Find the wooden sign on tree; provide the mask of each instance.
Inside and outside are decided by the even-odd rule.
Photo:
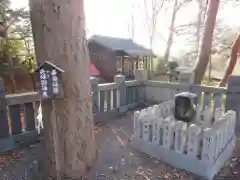
[[[36,77],[37,87],[39,95],[42,99],[56,98],[63,97],[64,93],[63,93],[62,74],[65,71],[55,65],[47,61],[46,61],[36,69]]]

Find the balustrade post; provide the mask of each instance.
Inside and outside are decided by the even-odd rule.
[[[30,103],[25,103],[24,106],[25,123],[25,127],[26,131],[31,131],[36,130],[35,121],[34,109],[34,105],[33,102],[28,102]]]
[[[125,82],[125,76],[121,75],[116,75],[114,78],[115,83],[116,83],[118,88],[117,89],[117,108],[119,108],[119,112],[122,113],[123,113],[127,111],[127,106],[126,91],[126,87],[127,89]]]
[[[179,77],[179,83],[184,84],[188,84],[192,85],[194,80],[194,73],[192,72],[180,72]]]
[[[7,105],[5,97],[4,87],[4,83],[3,79],[0,78],[0,152],[3,151],[10,149],[14,147],[14,142],[13,138],[10,137],[9,128],[9,123],[7,113]]]
[[[22,128],[21,113],[21,109],[20,104],[16,104],[18,105],[12,105],[8,107],[9,111],[9,113],[11,121],[11,134],[14,135],[18,135],[22,133]]]
[[[99,79],[95,77],[90,77],[91,88],[92,92],[92,109],[93,113],[97,113],[99,110],[99,100],[98,89]]]
[[[148,80],[147,71],[145,70],[135,70],[135,80],[137,80],[141,82],[141,83],[145,83],[143,82]],[[142,84],[138,86],[137,90],[138,98],[139,98],[138,101],[141,100],[145,100],[146,98],[146,91],[145,86],[146,85]]]
[[[230,76],[228,79],[228,83],[226,97],[226,111],[230,110],[234,110],[236,113],[236,130],[239,134],[240,130],[240,76]]]

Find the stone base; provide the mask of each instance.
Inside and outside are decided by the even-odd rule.
[[[37,130],[32,130],[34,131],[27,131],[22,133],[18,135],[16,135],[14,136],[14,140],[16,144],[25,145],[29,145],[33,144],[37,142],[39,138],[39,134],[38,134]]]
[[[14,138],[10,136],[11,137],[5,138],[1,138],[0,141],[0,153],[4,153],[14,149]]]
[[[118,111],[120,111],[118,112],[122,115],[128,111],[129,107],[128,105],[124,106],[120,106]]]
[[[215,165],[210,165],[196,158],[193,158],[188,156],[184,154],[181,154],[171,150],[169,150],[161,146],[157,146],[151,143],[146,142],[141,139],[134,136],[132,138],[132,144],[136,149],[149,155],[153,157],[163,161],[175,167],[195,174],[208,179],[208,180],[212,180],[214,177],[220,170],[226,161],[228,161],[231,156],[236,144],[236,137],[233,138],[226,147],[220,155],[214,164]]]

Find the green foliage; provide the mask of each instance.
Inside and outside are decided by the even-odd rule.
[[[166,73],[167,71],[167,69],[165,65],[165,62],[163,58],[164,57],[158,56],[153,60],[154,64],[154,70],[157,74],[160,73]]]
[[[156,64],[155,68],[158,73],[165,72],[166,72],[165,62],[163,58],[164,57],[158,57],[156,58],[155,59],[155,64]]]
[[[179,65],[177,61],[176,61],[170,60],[172,61],[167,61],[169,62],[165,65],[167,66],[169,70],[175,70],[178,66],[179,68]]]
[[[0,0],[0,28],[6,30],[6,32],[0,34],[2,37],[0,40],[0,76],[9,75],[9,72],[12,71],[16,74],[20,74],[33,73],[36,65],[34,55],[30,50],[28,42],[32,35],[31,31],[31,27],[29,15],[29,11],[26,11],[24,8],[15,10],[10,7],[11,4],[9,0]],[[10,64],[10,58],[13,61]]]

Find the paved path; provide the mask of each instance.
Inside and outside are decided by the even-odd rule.
[[[201,180],[203,179],[192,174],[181,171],[171,167],[161,162],[135,150],[130,143],[130,139],[132,132],[132,128],[133,124],[132,119],[132,113],[128,113],[125,118],[109,121],[106,125],[101,125],[95,128],[97,141],[99,146],[100,154],[98,161],[92,170],[89,175],[89,180]],[[29,175],[34,169],[29,168],[29,164],[38,158],[38,154],[41,150],[38,145],[26,149],[24,149],[10,156],[7,156],[0,158],[0,180],[35,180],[37,179]],[[240,158],[236,156],[219,174],[214,180],[240,180]]]

